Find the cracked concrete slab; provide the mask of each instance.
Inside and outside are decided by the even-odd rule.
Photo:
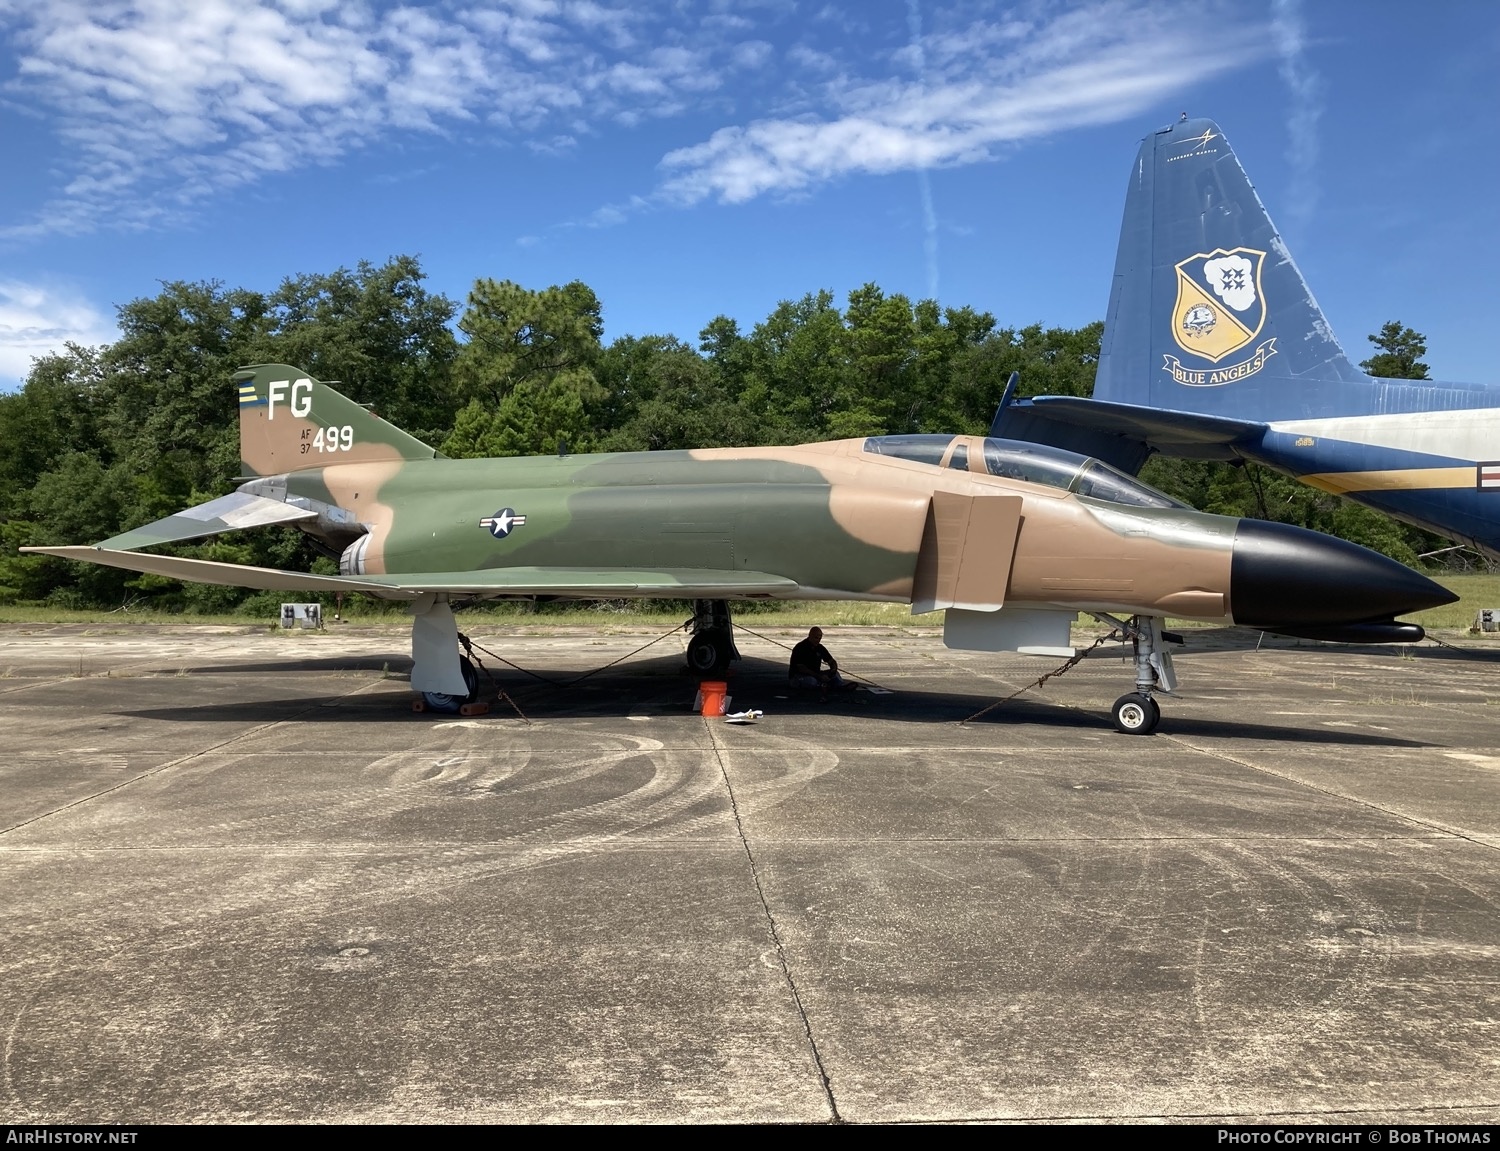
[[[555,684],[488,661],[529,723],[503,702],[476,719],[411,714],[401,629],[284,636],[228,628],[37,629],[0,629],[6,755],[0,758],[0,1106],[12,1122],[364,1120],[859,1121],[1110,1119],[1493,1122],[1500,1117],[1500,660],[1489,653],[1268,644],[1231,630],[1193,634],[1158,736],[1116,735],[1107,711],[1132,676],[1109,650],[968,724],[961,722],[1050,669],[1046,660],[950,651],[924,629],[847,629],[828,636],[841,665],[889,694],[860,690],[819,701],[787,693],[783,659],[793,633],[740,634],[733,702],[768,714],[747,728],[695,716],[676,637],[576,685],[566,682],[635,650],[649,635],[475,633],[482,645]]]

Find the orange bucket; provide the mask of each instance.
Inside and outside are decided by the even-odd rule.
[[[720,681],[705,681],[700,683],[700,714],[705,717],[720,717],[726,712],[728,683]]]

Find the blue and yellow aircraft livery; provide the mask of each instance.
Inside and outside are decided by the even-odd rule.
[[[1089,452],[1134,474],[1152,451],[1194,458],[1243,459],[1269,465],[1326,491],[1340,493],[1500,557],[1500,387],[1373,378],[1350,364],[1217,123],[1185,119],[1145,138],[1132,169],[1093,400],[1050,396],[1006,404],[991,433]]]

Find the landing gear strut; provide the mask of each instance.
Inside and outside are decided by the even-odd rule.
[[[1112,716],[1117,730],[1126,734],[1146,735],[1155,730],[1161,718],[1160,708],[1153,694],[1156,690],[1171,694],[1177,686],[1170,655],[1164,648],[1168,640],[1181,643],[1181,638],[1162,631],[1160,617],[1134,616],[1127,622],[1108,615],[1093,613],[1098,618],[1116,628],[1132,641],[1134,651],[1136,690],[1119,698],[1113,705]]]
[[[741,658],[734,644],[731,618],[727,600],[693,600],[692,634],[687,647],[687,665],[692,674],[703,676],[723,675],[731,660]]]

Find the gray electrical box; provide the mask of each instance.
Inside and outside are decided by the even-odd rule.
[[[303,628],[308,629],[322,629],[321,603],[282,603],[280,610],[281,626],[285,629]]]

